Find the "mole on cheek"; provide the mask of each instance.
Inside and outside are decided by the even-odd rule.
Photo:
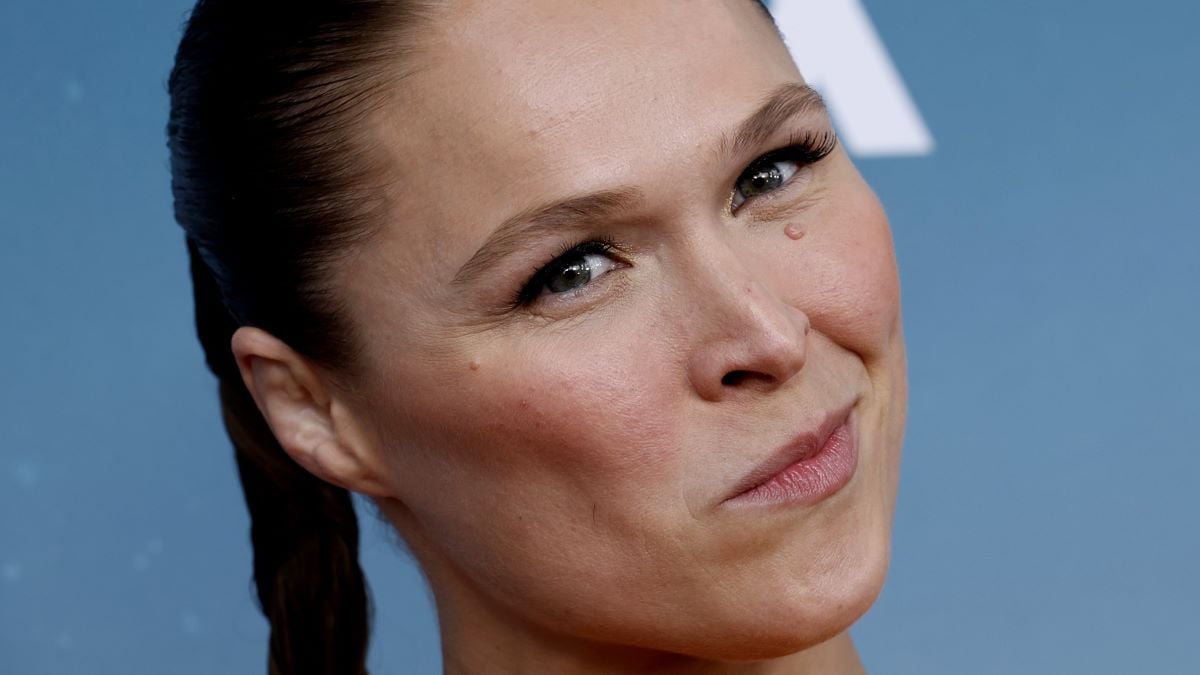
[[[794,240],[798,240],[804,237],[805,233],[803,227],[795,223],[793,223],[786,226],[784,231],[788,237]]]
[[[477,359],[471,359],[467,367],[472,371],[479,371],[481,364]]]

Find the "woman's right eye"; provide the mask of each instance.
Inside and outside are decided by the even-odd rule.
[[[546,278],[545,290],[550,293],[563,293],[581,288],[589,283],[595,278],[612,269],[616,265],[611,259],[599,254],[586,254],[561,266]]]
[[[609,243],[602,241],[590,241],[573,247],[538,270],[521,291],[518,300],[518,304],[528,304],[543,296],[568,293],[582,289],[598,278],[622,265],[612,255],[613,246]]]

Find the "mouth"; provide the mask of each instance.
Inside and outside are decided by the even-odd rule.
[[[790,504],[813,505],[836,493],[850,481],[856,471],[858,460],[857,437],[853,424],[853,403],[827,414],[816,428],[803,432],[772,454],[742,478],[721,505],[730,508]]]

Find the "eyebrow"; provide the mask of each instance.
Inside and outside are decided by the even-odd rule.
[[[501,224],[467,263],[459,270],[454,279],[454,284],[466,284],[505,257],[522,248],[525,241],[537,239],[540,235],[578,228],[586,223],[593,223],[634,208],[642,199],[641,191],[634,188],[626,187],[586,194],[540,206],[518,214],[508,219]]]
[[[543,235],[578,229],[583,225],[608,219],[619,213],[631,211],[644,200],[642,192],[634,187],[620,187],[571,197],[532,208],[506,219],[487,239],[471,258],[457,272],[452,282],[455,286],[469,284],[501,260],[524,247],[524,242],[534,240]],[[719,146],[722,154],[740,155],[765,143],[784,122],[799,115],[816,112],[827,114],[823,99],[817,91],[805,84],[787,83],[776,88],[758,109],[737,126],[732,136],[723,133]]]
[[[722,138],[721,148],[734,155],[739,155],[766,142],[785,121],[804,114],[817,113],[828,116],[827,108],[822,96],[814,89],[806,84],[796,83],[787,83],[776,88],[756,111],[740,124],[732,137],[732,144],[727,135]]]

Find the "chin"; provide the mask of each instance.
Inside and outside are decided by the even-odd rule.
[[[741,602],[742,616],[715,633],[697,656],[726,661],[751,661],[777,658],[809,649],[844,633],[866,613],[875,602],[886,580],[890,549],[887,529],[881,532],[861,532],[862,536],[824,553],[821,560],[804,565],[792,579],[756,587],[748,596],[762,599],[755,607]]]
[[[708,658],[730,661],[751,661],[777,658],[803,651],[821,644],[845,632],[867,612],[881,592],[886,569],[886,563],[879,570],[864,570],[863,578],[854,580],[854,584],[814,597],[811,593],[789,599],[786,605],[778,609],[773,621],[752,623],[739,640],[711,644],[722,649],[711,649]]]
[[[814,647],[842,634],[867,612],[880,593],[887,574],[889,542],[884,536],[849,544],[795,571],[790,578],[750,572],[748,582],[730,585],[724,597],[714,599],[708,608],[688,613],[693,621],[672,635],[659,628],[650,639],[658,644],[642,643],[644,647],[706,660],[732,662],[760,661],[788,656]]]

